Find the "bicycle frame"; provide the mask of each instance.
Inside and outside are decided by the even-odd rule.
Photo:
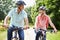
[[[24,31],[24,28],[20,27],[21,28],[16,27],[13,32],[13,34],[12,39],[15,40],[19,40],[18,31],[18,29],[23,29]]]
[[[21,27],[16,29],[12,32],[14,32],[14,36],[11,38],[14,40],[19,40],[18,31],[18,29],[22,29],[25,30],[26,28]],[[29,30],[29,27],[28,28]]]
[[[45,33],[45,30],[40,29],[36,32],[35,30],[36,34],[38,32],[40,32],[39,40],[43,40],[44,36],[42,33],[43,30]]]
[[[39,40],[42,40],[44,38],[41,36],[40,35]]]
[[[18,34],[18,30],[15,30],[14,29],[13,34],[12,40],[18,40],[19,39]]]
[[[44,34],[43,36],[40,34],[39,40],[43,40]]]

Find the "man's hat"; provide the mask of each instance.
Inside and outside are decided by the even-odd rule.
[[[20,5],[25,5],[27,4],[23,1],[17,1],[17,3],[15,4]]]

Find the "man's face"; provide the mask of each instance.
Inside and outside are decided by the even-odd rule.
[[[24,5],[22,5],[18,6],[19,9],[22,10],[24,9]]]
[[[45,14],[45,11],[43,10],[39,10],[39,14]]]

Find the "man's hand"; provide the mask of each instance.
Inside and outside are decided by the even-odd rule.
[[[8,28],[10,26],[7,24],[3,24],[3,27]]]
[[[29,26],[27,25],[23,28],[25,29],[29,29]]]
[[[6,16],[4,20],[4,22],[3,27],[8,28],[9,27],[8,22],[8,20],[11,18],[8,16]]]

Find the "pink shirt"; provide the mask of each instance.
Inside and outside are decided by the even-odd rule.
[[[36,24],[37,28],[47,28],[48,26],[49,20],[48,16],[40,17],[42,16],[37,16],[37,23]]]

